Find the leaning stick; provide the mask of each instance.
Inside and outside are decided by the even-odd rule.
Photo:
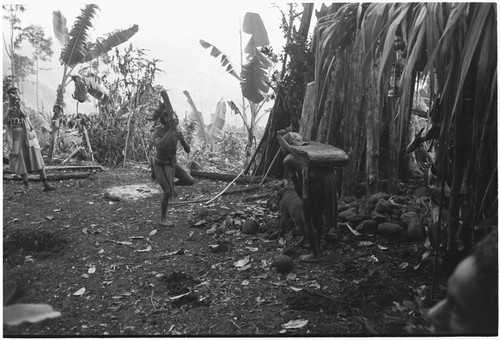
[[[63,160],[60,164],[63,165],[66,163],[74,156],[79,152],[84,149],[83,147],[79,147],[75,149],[67,158]]]
[[[273,159],[264,176],[259,184],[259,186],[261,186],[265,180],[271,169],[274,165],[280,152],[280,149],[278,149]]]
[[[244,172],[244,169],[243,169],[238,176],[225,187],[221,192],[205,203],[205,204],[209,204],[210,203],[216,199],[224,193]]]

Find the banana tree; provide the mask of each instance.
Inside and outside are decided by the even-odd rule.
[[[107,38],[100,38],[93,42],[89,41],[89,30],[93,26],[92,21],[96,15],[99,8],[96,4],[88,4],[81,10],[81,14],[77,17],[70,32],[66,25],[66,19],[60,11],[53,11],[53,23],[54,33],[56,38],[62,46],[62,50],[60,60],[63,66],[63,75],[61,83],[57,89],[56,100],[56,104],[64,106],[64,98],[65,88],[71,80],[71,75],[75,68],[80,64],[88,62],[108,52],[115,47],[125,42],[138,32],[138,25],[134,25],[128,29],[122,30],[117,30],[107,35]],[[57,121],[53,121],[54,128],[51,134],[51,145],[49,151],[49,159],[52,160],[54,156],[58,131],[57,126]]]
[[[223,67],[240,82],[243,97],[249,101],[250,114],[247,118],[245,100],[242,99],[241,112],[238,108],[231,100],[229,104],[234,113],[241,116],[248,134],[248,139],[246,147],[246,154],[247,158],[251,156],[251,151],[254,140],[254,130],[258,121],[262,118],[263,114],[259,115],[260,110],[268,99],[267,93],[269,92],[269,70],[273,65],[260,50],[261,47],[270,44],[265,27],[259,14],[256,13],[246,12],[244,18],[242,25],[242,31],[250,35],[249,41],[243,51],[246,55],[245,62],[241,67],[240,75],[238,75],[228,57],[213,45],[201,39],[200,44],[206,49],[211,49],[210,54],[216,58],[220,57],[220,61]]]
[[[187,100],[190,105],[192,109],[191,116],[198,126],[197,132],[198,136],[203,142],[205,146],[208,146],[209,150],[213,151],[216,138],[222,136],[223,127],[225,123],[226,107],[226,103],[222,97],[217,104],[215,112],[212,117],[212,121],[209,125],[205,125],[202,113],[198,111],[188,91],[182,91],[187,98]]]

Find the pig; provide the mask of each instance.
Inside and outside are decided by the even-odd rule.
[[[294,226],[298,228],[301,234],[304,235],[304,221],[302,209],[302,203],[293,186],[288,186],[278,191],[273,197],[268,200],[267,205],[272,210],[279,210],[280,214],[280,220],[278,230],[270,236],[282,235],[286,230],[287,225],[290,225],[290,221],[293,222]],[[303,236],[298,243],[303,243],[304,239]]]

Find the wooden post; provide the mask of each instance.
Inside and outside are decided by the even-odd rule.
[[[80,151],[84,148],[82,147],[77,147],[68,157],[61,162],[61,165],[63,165],[67,162],[73,157]]]
[[[92,163],[93,162],[94,162],[93,152],[92,150],[88,136],[88,133],[86,127],[83,127],[84,134],[86,142],[87,147],[89,151]]]

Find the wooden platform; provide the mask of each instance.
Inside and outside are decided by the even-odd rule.
[[[328,144],[324,144],[312,141],[310,141],[308,145],[300,146],[296,146],[288,144],[281,135],[277,135],[280,146],[285,150],[291,153],[306,165],[324,164],[329,164],[333,166],[345,166],[349,161],[349,157],[345,151],[341,149]]]

